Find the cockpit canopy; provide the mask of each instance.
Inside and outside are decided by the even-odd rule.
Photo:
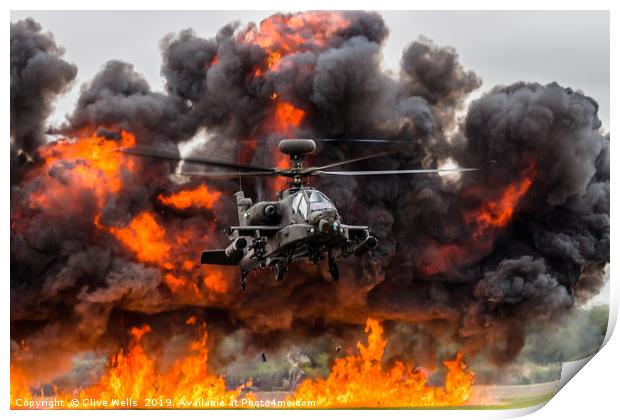
[[[292,210],[294,214],[299,214],[305,219],[307,219],[310,213],[335,210],[335,206],[322,192],[315,190],[302,190],[296,193],[292,201]]]
[[[329,210],[335,208],[334,204],[320,191],[309,191],[308,193],[310,208],[310,212],[317,211]]]

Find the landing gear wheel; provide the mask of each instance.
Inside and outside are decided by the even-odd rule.
[[[286,265],[282,262],[277,262],[274,267],[275,273],[275,278],[278,282],[282,281],[287,270]]]
[[[330,257],[328,261],[328,270],[331,276],[333,281],[336,282],[338,281],[340,276],[339,267],[338,265],[334,259]]]
[[[241,274],[240,280],[240,284],[241,290],[245,290],[247,285],[247,273],[246,273],[242,271]]]

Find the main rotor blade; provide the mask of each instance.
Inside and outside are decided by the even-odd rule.
[[[209,165],[241,170],[249,170],[258,171],[273,172],[274,168],[269,168],[250,165],[246,165],[225,161],[200,157],[196,156],[180,157],[169,151],[142,146],[134,146],[136,147],[122,148],[117,150],[123,153],[143,157],[155,158],[158,159],[199,164]]]
[[[242,177],[260,177],[265,176],[270,177],[275,176],[279,176],[279,174],[274,172],[181,172],[180,175],[189,176],[195,176],[213,179],[232,179]]]
[[[397,140],[377,139],[316,139],[317,141],[326,142],[341,142],[364,143],[379,143],[383,144],[400,143],[410,143],[409,141],[403,140]]]
[[[382,156],[396,152],[398,150],[389,150],[391,151],[386,151],[351,159],[337,162],[317,167],[312,167],[305,169],[302,173],[302,175],[310,175],[319,171],[330,168],[338,166],[345,165],[357,162]]]
[[[360,171],[318,171],[314,174],[321,175],[328,175],[351,176],[385,175],[413,174],[436,173],[465,172],[478,171],[478,168],[458,168],[453,169],[416,169],[394,170],[382,170]]]

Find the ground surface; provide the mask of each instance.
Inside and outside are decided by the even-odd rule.
[[[552,398],[559,388],[559,381],[538,384],[524,385],[475,385],[472,391],[472,395],[469,402],[465,406],[466,409],[509,409],[529,407],[543,403]],[[291,394],[285,391],[271,391],[269,392],[255,392],[256,399],[281,401]],[[458,409],[464,407],[446,407],[449,409]]]

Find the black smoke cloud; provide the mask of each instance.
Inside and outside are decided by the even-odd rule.
[[[28,199],[37,177],[12,190],[12,220],[29,213],[31,219],[16,224],[11,237],[12,336],[48,345],[53,340],[71,342],[57,352],[88,348],[114,338],[132,322],[146,322],[171,335],[188,314],[198,314],[209,326],[216,362],[232,363],[230,352],[218,346],[224,337],[245,337],[233,347],[239,360],[260,350],[278,351],[288,345],[308,345],[323,336],[332,341],[353,340],[368,316],[381,319],[398,343],[390,346],[393,355],[433,364],[440,349],[451,343],[468,354],[487,354],[498,363],[514,359],[523,344],[525,327],[532,322],[553,323],[598,292],[609,257],[609,136],[602,133],[596,101],[582,93],[553,84],[519,83],[494,88],[470,104],[463,122],[456,117],[482,80],[460,64],[456,51],[420,37],[405,48],[397,75],[381,71],[381,47],[389,32],[378,13],[344,12],[336,14],[347,23],[328,33],[315,25],[314,12],[294,16],[306,23],[295,30],[315,35],[283,55],[277,68],[267,69],[268,49],[248,40],[265,29],[255,25],[229,24],[208,40],[188,29],[168,36],[161,43],[166,93],[154,92],[130,64],[111,61],[83,88],[75,110],[61,130],[67,132],[126,129],[135,132],[139,143],[171,148],[204,129],[210,137],[196,149],[212,157],[243,160],[255,164],[274,164],[274,146],[281,137],[350,138],[387,138],[409,142],[398,153],[356,165],[360,169],[435,167],[449,158],[460,165],[482,169],[454,180],[433,175],[359,179],[319,179],[311,181],[335,200],[346,223],[369,224],[380,240],[379,248],[363,259],[342,263],[340,283],[330,283],[323,267],[295,264],[282,284],[276,284],[267,273],[251,277],[247,293],[236,290],[236,272],[229,272],[230,290],[223,296],[182,298],[172,293],[162,280],[165,271],[155,264],[139,263],[126,248],[92,228],[90,220],[28,212]],[[156,205],[156,194],[197,185],[178,185],[169,177],[173,168],[141,164],[141,170],[127,177],[123,190],[107,198],[102,223],[121,227],[142,211],[159,212],[168,232],[190,226],[196,234],[186,258],[196,257],[201,247],[224,244],[220,229],[235,222],[230,200],[238,181],[209,184],[224,194],[212,212],[173,212]],[[514,206],[510,223],[481,233],[471,217],[528,176],[532,184]],[[380,150],[379,146],[324,144],[309,164],[319,164]],[[306,113],[300,126],[284,134],[272,125],[274,109],[283,100]],[[244,184],[248,196],[267,198],[269,193],[262,181]],[[285,21],[294,15],[275,15],[281,35],[288,32]],[[320,17],[324,25],[333,24],[327,14]],[[419,339],[401,339],[404,333],[416,335]],[[67,326],[60,335],[58,325]]]
[[[483,158],[498,163],[488,173],[498,179],[510,177],[525,161],[539,169],[532,190],[522,208],[523,216],[518,219],[515,228],[524,231],[521,236],[529,240],[516,239],[517,234],[509,238],[500,249],[511,254],[527,252],[532,257],[525,265],[540,265],[539,257],[543,257],[552,276],[571,292],[581,287],[580,278],[585,271],[598,271],[600,277],[605,261],[609,261],[609,183],[608,160],[609,136],[602,135],[597,114],[598,106],[593,99],[555,84],[545,86],[519,83],[508,87],[496,89],[470,106],[465,129],[467,139],[465,149],[475,152],[460,159],[462,163],[481,165]]]
[[[46,120],[52,109],[52,103],[56,96],[67,90],[77,73],[77,67],[63,60],[64,50],[57,45],[52,34],[42,32],[41,26],[30,18],[10,24],[10,125],[12,174],[17,175],[19,162],[13,160],[20,153],[24,153],[22,161],[40,146],[45,143]]]
[[[443,130],[451,129],[455,120],[454,112],[464,105],[463,101],[469,93],[481,86],[481,80],[474,72],[465,70],[458,62],[458,56],[453,48],[434,46],[430,40],[423,38],[408,45],[402,55],[401,61],[402,81],[402,90],[406,92],[408,96],[423,98],[432,105],[441,105],[434,110],[437,117],[441,119]]]
[[[146,80],[136,72],[131,64],[118,61],[109,61],[92,81],[83,86],[74,112],[62,128],[67,132],[93,127],[111,127],[118,130],[123,129],[135,133],[142,142],[159,146],[164,147],[166,143],[176,142],[190,138],[195,133],[195,126],[187,115],[185,103],[176,97],[166,95],[152,91]]]

